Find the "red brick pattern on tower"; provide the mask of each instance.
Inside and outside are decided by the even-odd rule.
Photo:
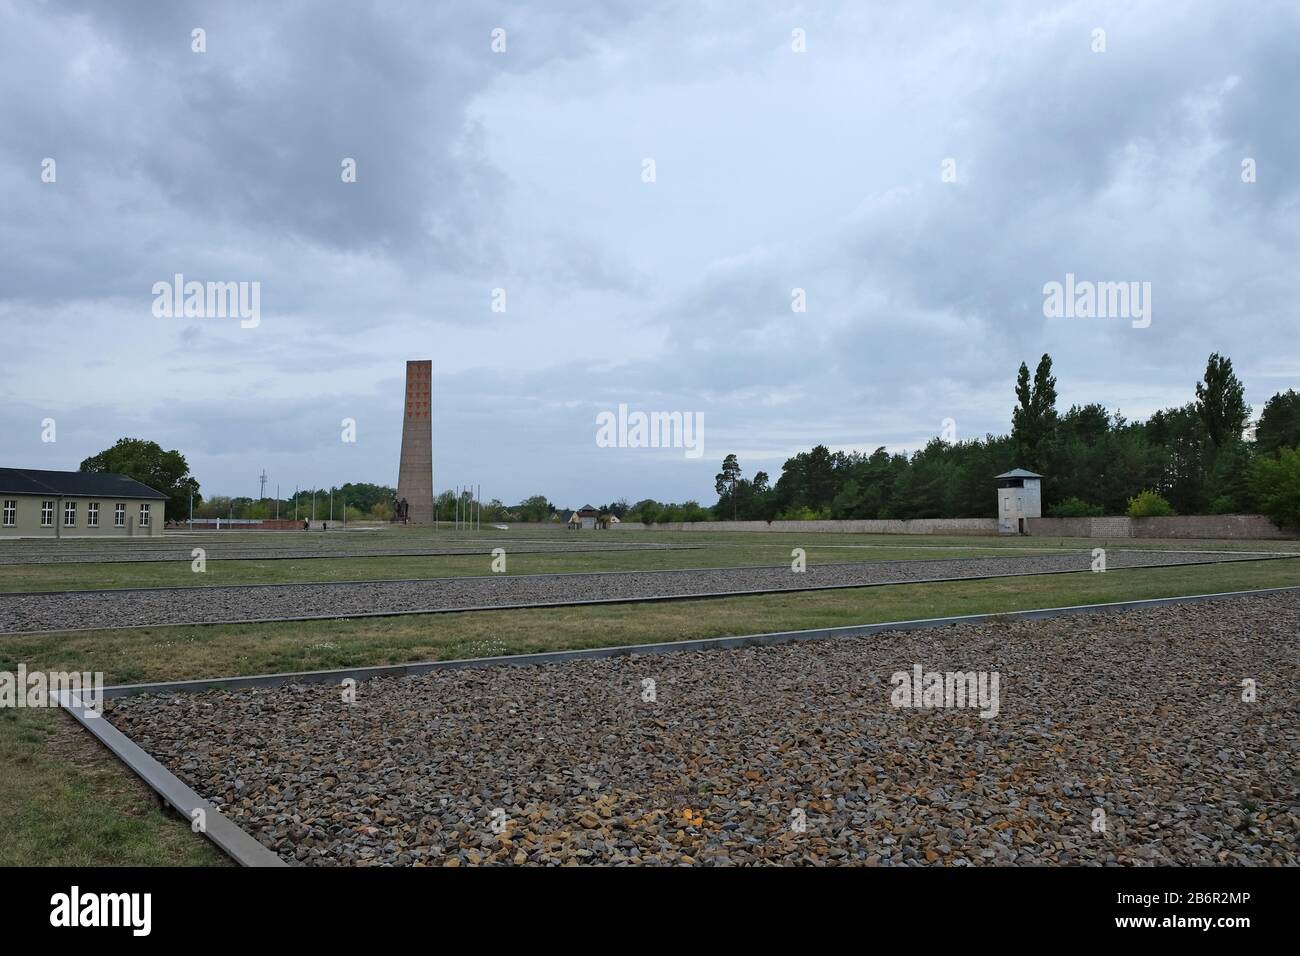
[[[406,363],[406,390],[398,484],[398,498],[405,498],[409,506],[409,523],[414,524],[433,524],[433,500],[431,412],[432,360],[413,360]]]

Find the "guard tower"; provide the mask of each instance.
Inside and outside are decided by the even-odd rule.
[[[1041,517],[1041,475],[1018,468],[996,476],[998,492],[998,526],[1000,534],[1027,534],[1026,519]]]

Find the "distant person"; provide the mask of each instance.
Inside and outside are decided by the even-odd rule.
[[[323,532],[328,530],[328,526],[327,522],[322,522],[322,528]]]
[[[309,520],[305,519],[303,523],[303,530],[309,530]]]

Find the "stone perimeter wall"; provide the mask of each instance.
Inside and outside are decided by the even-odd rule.
[[[949,519],[871,520],[820,520],[730,521],[670,522],[650,526],[635,522],[624,522],[613,527],[620,529],[633,530],[699,531],[804,532],[900,534],[989,535],[997,533],[997,520],[993,518],[955,518]]]
[[[1125,537],[1139,538],[1260,539],[1292,539],[1297,535],[1279,529],[1267,517],[1260,515],[1211,515],[1137,518],[1119,517],[1087,518],[1032,518],[1027,520],[1029,535],[1048,536],[1108,538]]]
[[[1279,529],[1266,517],[1259,515],[1214,515],[1137,518],[1123,516],[1094,518],[1029,518],[1026,522],[1029,536],[1099,538],[1295,539],[1296,535]],[[876,520],[758,521],[714,521],[662,523],[649,526],[634,521],[612,526],[614,530],[710,531],[951,535],[997,535],[997,520],[993,518],[955,518],[950,519]]]

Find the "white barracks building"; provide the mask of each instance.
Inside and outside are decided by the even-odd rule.
[[[51,538],[74,537],[162,536],[167,496],[127,476],[115,474],[0,468],[0,537],[36,537]]]

